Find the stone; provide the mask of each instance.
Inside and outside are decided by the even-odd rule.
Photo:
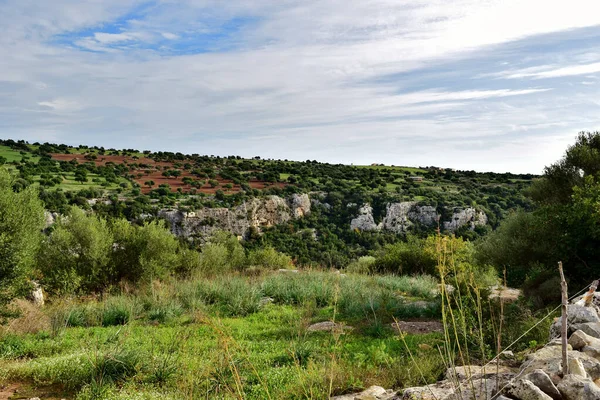
[[[40,307],[44,306],[45,302],[44,297],[44,293],[41,287],[38,283],[34,281],[32,284],[33,287],[31,293],[30,292],[30,297],[32,301],[36,306]]]
[[[442,322],[438,321],[399,321],[391,323],[391,327],[398,333],[420,334],[425,334],[433,332],[443,332],[443,326]]]
[[[526,375],[522,378],[531,382],[554,400],[561,400],[562,396],[555,385],[550,378],[542,369],[537,369]]]
[[[573,332],[577,331],[576,327],[580,324],[595,322],[600,322],[600,318],[596,306],[588,307],[572,304],[567,307],[567,314],[568,334],[572,334]],[[551,340],[560,336],[562,316],[560,316],[551,326],[549,339]]]
[[[265,298],[261,298],[259,302],[259,307],[263,307],[274,302],[274,299],[270,297],[263,297]]]
[[[520,370],[520,375],[525,375],[532,372],[537,369],[542,369],[550,377],[554,384],[557,384],[561,379],[562,365],[561,367],[562,351],[561,346],[548,346],[528,355]],[[600,378],[600,361],[584,353],[572,350],[569,350],[568,355],[569,359],[580,359],[584,368],[593,380]]]
[[[600,350],[600,340],[585,333],[581,329],[572,334],[568,340],[568,342],[574,350],[579,350],[587,346],[595,347]]]
[[[488,297],[491,300],[495,300],[502,301],[506,303],[510,303],[515,301],[521,296],[522,292],[520,289],[509,288],[497,285],[490,288],[490,293]]]
[[[308,332],[317,332],[326,331],[339,332],[343,333],[345,331],[352,330],[353,327],[341,324],[336,323],[331,321],[325,321],[310,325],[307,329]]]
[[[568,361],[568,365],[569,373],[573,375],[577,375],[582,377],[584,378],[588,377],[588,375],[584,367],[582,362],[578,359],[569,359]]]
[[[539,388],[530,381],[526,379],[519,379],[510,386],[508,390],[508,395],[516,398],[522,400],[552,400],[552,397],[545,393]]]
[[[401,400],[448,400],[454,391],[452,383],[448,381],[442,381],[434,384],[424,386],[407,388],[403,390]]]
[[[596,400],[600,399],[600,389],[591,379],[571,374],[567,374],[560,382],[557,387],[563,397],[564,400]]]
[[[580,330],[589,335],[595,338],[600,339],[600,322],[586,322],[588,323],[574,324],[571,329]]]
[[[584,346],[580,351],[592,357],[600,360],[600,351],[598,348],[590,346]]]
[[[448,380],[459,381],[463,381],[469,379],[480,379],[494,376],[498,373],[504,375],[509,374],[514,375],[515,371],[507,366],[499,365],[493,365],[489,365],[485,367],[475,365],[461,366],[452,368],[448,368],[445,374],[445,378]]]
[[[396,397],[396,392],[392,391],[387,391],[383,388],[379,386],[371,386],[363,392],[351,394],[336,396],[329,399],[332,400],[390,400]]]

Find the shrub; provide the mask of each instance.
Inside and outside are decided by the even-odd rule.
[[[414,237],[409,236],[406,242],[400,242],[386,245],[382,250],[377,253],[376,260],[373,266],[374,270],[383,273],[406,274],[435,274],[436,259],[432,254],[425,251],[424,246],[424,242]]]
[[[372,256],[364,256],[352,262],[346,267],[346,271],[350,273],[367,274],[372,272],[376,262],[376,258]]]
[[[269,246],[269,247],[262,248],[251,251],[248,256],[248,264],[252,266],[268,269],[269,270],[286,269],[292,266],[292,260],[288,255],[281,253]]]
[[[110,280],[110,271],[108,267],[109,255],[113,245],[113,237],[105,221],[93,215],[88,215],[82,210],[76,207],[72,207],[68,216],[59,219],[49,237],[44,240],[38,256],[38,265],[43,275],[43,282],[50,291],[57,293],[72,293],[78,291],[92,291],[101,289],[107,285]]]
[[[42,203],[37,197],[37,193],[33,187],[29,187],[17,193],[13,189],[14,180],[6,170],[0,168],[0,309],[18,295],[26,289],[27,279],[35,262],[35,257],[40,244],[41,235],[40,233],[44,223],[44,213]]]

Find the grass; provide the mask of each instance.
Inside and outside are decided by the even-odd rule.
[[[15,161],[19,162],[21,161],[23,156],[21,155],[19,151],[14,150],[7,146],[0,145],[0,156],[7,158],[7,162],[11,162]],[[29,153],[27,153],[27,157],[29,157],[31,161],[35,162],[39,161],[39,157],[35,156],[31,156],[33,155]]]
[[[174,282],[142,288],[132,294],[118,293],[96,300],[55,302],[45,309],[49,322],[35,333],[5,329],[0,340],[0,382],[20,382],[46,388],[60,388],[64,395],[80,399],[163,398],[325,399],[330,396],[354,391],[376,384],[392,388],[423,383],[410,363],[405,346],[388,326],[393,317],[418,316],[423,310],[411,310],[410,300],[417,298],[435,303],[435,279],[427,277],[408,277],[347,275],[310,271],[296,274],[271,274],[254,278],[234,275]],[[435,381],[444,369],[438,350],[418,345],[441,343],[441,334],[405,337],[411,351],[420,357],[428,379]],[[342,335],[325,332],[307,332],[310,323],[333,319],[355,326],[354,330]],[[425,313],[435,314],[435,307]],[[263,301],[270,296],[274,301]]]

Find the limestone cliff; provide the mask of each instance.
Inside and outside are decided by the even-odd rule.
[[[420,205],[416,202],[401,202],[399,203],[389,203],[386,208],[386,213],[381,223],[377,224],[374,220],[372,207],[367,203],[359,208],[358,215],[351,222],[351,228],[363,231],[374,231],[383,230],[393,232],[399,234],[405,234],[412,226],[420,226],[426,228],[436,228],[439,222],[440,227],[449,232],[454,232],[464,226],[468,226],[471,230],[478,226],[482,226],[487,224],[487,217],[484,212],[471,207],[465,208],[453,208],[450,219],[445,221],[440,220],[441,216],[437,211],[435,207],[430,206]]]
[[[292,219],[304,217],[310,213],[311,207],[310,197],[306,194],[294,194],[288,200],[277,196],[269,196],[262,198],[253,198],[234,208],[204,208],[189,212],[184,212],[177,210],[160,210],[158,216],[170,222],[172,233],[188,238],[206,238],[220,230],[226,230],[238,236],[246,236],[251,227],[259,229],[287,222]]]

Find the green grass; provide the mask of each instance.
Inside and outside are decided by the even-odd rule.
[[[389,326],[390,317],[403,315],[410,306],[405,299],[410,296],[434,301],[435,280],[428,278],[350,275],[346,276],[323,272],[305,272],[297,274],[275,274],[258,277],[227,276],[178,282],[140,289],[137,293],[108,296],[102,301],[55,302],[44,310],[52,321],[46,330],[33,334],[4,333],[0,341],[0,382],[20,382],[39,387],[60,387],[64,396],[82,398],[164,398],[325,399],[332,395],[347,393],[375,384],[396,388],[423,383],[411,363],[406,347]],[[421,359],[427,379],[435,380],[444,369],[437,350],[419,344],[433,345],[442,341],[439,334],[405,337],[409,349]],[[353,325],[355,329],[343,335],[306,331],[311,323],[334,319]],[[275,299],[272,303],[260,302],[266,295]]]
[[[0,146],[0,156],[7,158],[7,162],[12,162],[16,161],[19,162],[21,161],[23,156],[21,155],[19,151],[14,150],[9,147],[1,145]],[[39,161],[39,157],[35,156],[34,157],[31,153],[27,153],[26,157],[29,157],[31,161],[35,162]]]

